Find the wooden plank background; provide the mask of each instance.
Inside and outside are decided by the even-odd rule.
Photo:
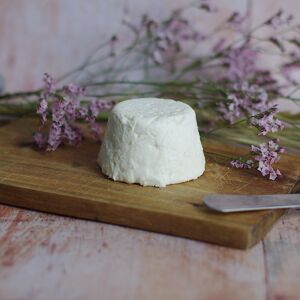
[[[275,226],[265,239],[252,249],[246,251],[231,249],[190,240],[110,225],[51,215],[0,205],[0,299],[10,300],[21,299],[66,299],[132,299],[173,299],[231,299],[300,299],[299,287],[300,269],[300,211],[290,211]]]

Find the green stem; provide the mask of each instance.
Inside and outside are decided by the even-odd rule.
[[[224,154],[225,153],[220,153],[208,151],[204,150],[204,153],[210,155],[214,155],[224,157],[229,159],[233,159],[236,158],[236,157]]]
[[[300,103],[297,102],[300,102],[300,99],[298,98],[293,97],[289,96],[285,96],[284,98],[285,98],[292,101],[294,103],[298,106],[300,107]]]
[[[40,94],[41,90],[42,89],[37,89],[39,90],[28,91],[22,92],[10,93],[0,94],[0,100],[7,100],[11,99],[22,98],[32,96],[38,96]]]
[[[0,107],[0,115],[19,117],[21,117],[29,115],[34,115],[36,112],[36,102],[28,102],[30,103],[6,104],[1,104]]]
[[[231,128],[239,124],[248,120],[249,118],[245,119],[243,119],[239,121],[232,124],[229,124],[227,125],[214,128],[206,133],[205,132],[205,136],[207,136],[216,131],[226,128]]]
[[[164,86],[168,85],[177,86],[189,86],[194,84],[198,82],[194,81],[186,82],[170,81],[168,82],[150,81],[133,81],[123,80],[119,81],[117,80],[115,81],[111,81],[95,82],[86,84],[85,87],[101,86],[106,85],[124,84],[125,85],[141,85],[160,86]]]
[[[158,91],[150,91],[148,92],[138,92],[134,93],[134,92],[129,93],[123,92],[115,93],[97,94],[89,94],[85,95],[88,97],[103,98],[111,97],[122,96],[141,96],[150,95],[154,95],[156,94],[154,93]]]

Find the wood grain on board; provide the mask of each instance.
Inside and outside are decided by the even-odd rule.
[[[283,214],[283,210],[240,213],[225,215],[212,212],[202,205],[203,196],[210,193],[255,194],[286,193],[291,191],[299,175],[300,158],[296,156],[284,155],[280,163],[280,167],[285,176],[277,182],[270,181],[253,171],[231,169],[226,164],[222,164],[219,155],[211,153],[235,154],[242,150],[224,145],[206,143],[204,147],[207,152],[207,166],[205,174],[197,180],[160,189],[151,187],[144,187],[111,181],[102,175],[96,163],[96,158],[100,147],[95,142],[89,139],[76,148],[66,146],[53,153],[45,153],[35,150],[29,142],[33,132],[38,125],[37,120],[22,119],[0,129],[0,202],[7,204],[75,217],[101,221],[196,239],[238,248],[247,248],[258,242],[270,228],[275,221]]]

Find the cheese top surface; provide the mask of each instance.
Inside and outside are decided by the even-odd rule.
[[[153,118],[157,119],[161,118],[161,119],[170,117],[179,116],[191,113],[191,108],[187,105],[181,102],[172,100],[155,98],[143,98],[139,99],[134,99],[125,101],[118,104],[114,109],[114,113],[122,115],[125,118]]]
[[[154,186],[163,187],[167,185],[195,179],[201,175],[204,171],[205,165],[205,160],[199,135],[196,120],[195,113],[191,107],[181,102],[167,99],[149,98],[127,100],[117,104],[111,112],[109,118],[105,137],[98,157],[98,161],[103,173],[114,180],[130,183],[138,183],[145,186]]]

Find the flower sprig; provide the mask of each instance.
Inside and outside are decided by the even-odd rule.
[[[89,124],[92,134],[96,140],[100,140],[101,128],[96,121],[97,116],[103,111],[107,111],[111,109],[113,105],[113,101],[91,100],[87,106],[84,106],[81,99],[84,95],[84,88],[72,83],[65,86],[60,90],[57,90],[55,81],[47,72],[44,76],[44,89],[42,90],[40,99],[37,108],[37,113],[40,117],[41,125],[38,132],[33,135],[34,139],[39,148],[49,151],[55,151],[64,141],[72,145],[77,145],[84,137],[83,131],[78,127],[76,126],[75,122],[79,120],[84,120]],[[51,124],[49,124],[49,130],[46,135],[41,132],[47,124],[48,118],[51,113]]]
[[[251,154],[246,156],[247,158],[242,157],[237,160],[230,161],[231,166],[238,168],[244,168],[249,169],[255,166],[259,172],[260,171],[263,176],[269,176],[269,180],[275,180],[279,176],[281,176],[281,173],[279,169],[274,169],[273,164],[278,162],[280,157],[279,154],[283,153],[284,149],[278,145],[279,140],[277,139],[275,140],[271,140],[265,143],[263,143],[258,146],[251,146]]]

